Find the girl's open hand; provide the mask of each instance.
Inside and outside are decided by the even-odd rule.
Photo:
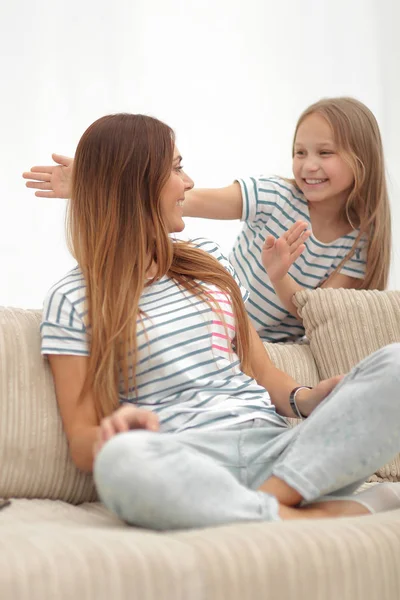
[[[308,224],[302,221],[298,221],[293,225],[278,239],[271,235],[267,236],[262,251],[262,263],[272,283],[280,280],[287,274],[290,267],[297,259],[301,255],[305,248],[305,240],[311,235],[311,231],[307,229]]]
[[[94,455],[95,457],[106,441],[107,441],[117,434],[134,429],[146,429],[152,431],[159,431],[159,420],[157,415],[153,412],[133,406],[134,405],[125,404],[119,408],[112,414],[101,421],[100,425],[98,438],[94,446]]]
[[[31,171],[22,173],[23,178],[28,180],[25,186],[42,191],[36,191],[34,196],[48,198],[70,198],[71,192],[71,182],[73,158],[67,157],[53,153],[52,158],[58,164],[51,166],[36,166],[31,168]]]

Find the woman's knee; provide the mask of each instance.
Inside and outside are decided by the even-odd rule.
[[[154,472],[160,467],[159,463],[162,456],[160,452],[160,441],[165,447],[165,441],[162,442],[160,434],[146,431],[132,431],[116,435],[107,442],[100,451],[94,463],[94,478],[99,497],[106,507],[126,522],[140,525],[142,520],[142,509],[150,498],[157,492],[155,488],[159,479]]]
[[[394,343],[382,347],[367,356],[355,366],[353,372],[356,373],[361,372],[372,374],[375,376],[387,378],[388,374],[400,375],[400,343]]]
[[[163,434],[142,430],[135,430],[116,435],[107,442],[105,444],[97,456],[94,465],[94,471],[95,479],[99,477],[106,478],[116,476],[120,470],[129,469],[131,475],[135,475],[136,467],[142,471],[146,464],[148,467],[151,462],[168,452],[168,442]]]
[[[127,481],[133,482],[137,473],[146,468],[146,464],[153,458],[154,452],[152,438],[158,434],[146,431],[129,431],[115,436],[105,443],[95,459],[93,472],[96,485],[101,496],[103,490],[112,490],[116,493],[120,493],[120,488],[126,486]]]
[[[381,348],[372,355],[376,359],[378,363],[378,367],[385,376],[389,374],[400,378],[400,343],[394,343],[389,345],[388,345]]]

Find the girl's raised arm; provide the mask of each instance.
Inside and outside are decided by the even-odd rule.
[[[25,185],[29,188],[40,190],[34,193],[37,197],[54,198],[69,198],[71,191],[71,181],[73,158],[63,156],[53,153],[52,158],[58,165],[38,166],[32,167],[30,171],[22,173],[23,178],[29,180]]]
[[[184,216],[213,219],[228,220],[236,220],[241,218],[242,214],[242,195],[239,183],[236,182],[226,187],[213,189],[193,189],[186,193],[183,208]]]

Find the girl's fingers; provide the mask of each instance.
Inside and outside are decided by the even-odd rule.
[[[307,224],[303,221],[296,221],[295,223],[291,225],[281,237],[282,237],[285,239],[286,239],[293,234],[293,233],[298,227],[302,225],[306,226]]]
[[[291,254],[297,250],[300,245],[304,245],[305,240],[308,239],[311,234],[311,232],[309,231],[305,231],[294,241],[290,244],[289,250]]]
[[[264,242],[264,248],[266,249],[270,249],[274,246],[276,239],[273,235],[268,235]]]
[[[287,232],[286,240],[289,245],[290,246],[303,237],[306,232],[308,232],[308,225],[302,221],[298,221],[300,222],[294,224]],[[306,236],[309,237],[310,234]]]
[[[27,188],[30,188],[42,190],[47,190],[51,191],[52,189],[52,185],[51,183],[44,180],[42,181],[27,181],[25,185],[26,185]]]
[[[51,166],[47,165],[49,166],[36,166],[32,167],[30,172],[33,173],[52,174],[55,167],[55,165]]]
[[[54,169],[59,165],[65,167],[71,166],[73,162],[73,158],[53,153],[52,158],[56,164],[56,165],[35,166],[31,168],[31,173],[52,174]]]
[[[52,159],[58,164],[64,166],[70,166],[73,162],[73,158],[62,155],[55,153],[52,154]]]
[[[291,254],[291,258],[292,262],[295,262],[299,257],[305,249],[306,246],[302,243],[297,247],[297,248],[294,253]]]
[[[307,230],[307,224],[302,222],[298,222],[287,232],[288,234],[286,238],[288,244],[291,245]]]
[[[35,196],[37,197],[48,198],[56,198],[56,196],[54,192],[52,191],[46,192],[42,192],[38,191],[40,192],[35,192]]]
[[[36,181],[41,181],[48,182],[50,181],[51,173],[41,172],[29,171],[31,172],[24,172],[22,175],[23,178],[28,179],[32,179]]]

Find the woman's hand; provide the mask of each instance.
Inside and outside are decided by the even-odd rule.
[[[298,392],[296,396],[296,403],[302,415],[309,416],[314,409],[329,395],[343,378],[345,375],[339,375],[319,382],[318,385],[311,389],[303,389]]]
[[[58,166],[38,166],[32,167],[31,171],[22,173],[23,178],[28,179],[26,187],[41,190],[34,193],[37,197],[52,198],[70,198],[71,192],[71,182],[73,158],[67,157],[53,153],[52,157]]]
[[[112,414],[101,421],[99,431],[98,438],[93,449],[95,457],[106,441],[107,441],[117,434],[134,429],[144,429],[152,431],[159,431],[159,420],[157,415],[153,412],[127,404],[119,408]]]
[[[311,235],[311,231],[307,230],[308,224],[302,221],[298,221],[291,227],[278,239],[271,235],[267,237],[264,243],[262,251],[262,263],[270,279],[271,283],[281,280],[287,274],[290,267],[304,251],[305,247],[304,241]]]

